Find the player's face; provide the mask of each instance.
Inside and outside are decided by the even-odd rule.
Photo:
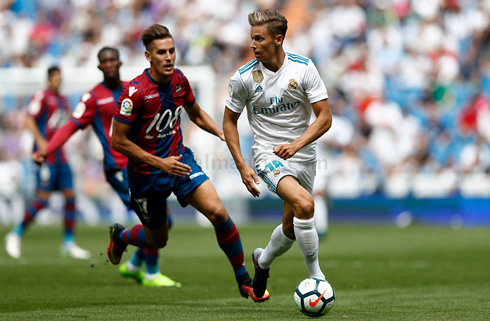
[[[149,49],[145,53],[146,59],[151,63],[152,67],[157,72],[165,77],[171,77],[174,71],[174,67],[176,55],[173,39],[171,38],[166,38],[162,39],[154,39]]]
[[[48,78],[48,83],[49,87],[55,91],[58,91],[61,85],[62,80],[61,73],[60,71],[54,71]]]
[[[102,52],[99,56],[99,63],[98,67],[103,73],[105,78],[113,79],[115,78],[119,79],[119,69],[122,64],[119,59],[117,53],[111,50],[107,50]]]
[[[253,51],[256,59],[260,62],[266,62],[270,60],[274,55],[279,48],[282,43],[282,35],[278,35],[274,36],[267,30],[267,25],[260,25],[258,26],[252,26],[251,31],[251,37],[252,41],[250,47]]]

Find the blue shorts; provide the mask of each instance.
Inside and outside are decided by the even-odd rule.
[[[191,167],[191,174],[184,177],[180,177],[162,172],[158,174],[151,175],[147,174],[129,173],[129,182],[131,201],[132,206],[143,224],[151,229],[157,229],[164,225],[167,219],[166,206],[166,200],[172,192],[177,198],[182,207],[189,205],[183,200],[186,196],[207,180],[209,179],[195,160],[193,152],[187,147],[183,152],[181,162]]]
[[[73,184],[72,173],[70,167],[67,163],[63,163],[54,165],[50,165],[46,163],[37,169],[37,189],[48,192],[56,191],[60,191],[64,190],[73,189]]]
[[[132,210],[130,201],[129,190],[128,173],[126,168],[122,169],[113,169],[105,170],[105,175],[107,181],[117,193],[123,202],[129,210]]]

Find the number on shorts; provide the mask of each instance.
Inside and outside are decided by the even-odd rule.
[[[275,168],[282,167],[284,167],[283,163],[277,160],[275,160],[273,161],[268,163],[265,167],[269,169],[271,173],[272,172],[273,172]]]
[[[147,198],[142,198],[144,199],[135,199],[136,204],[137,203],[140,210],[143,214],[148,214],[147,205]]]

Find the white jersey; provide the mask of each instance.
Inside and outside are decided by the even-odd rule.
[[[254,135],[255,142],[252,148],[252,152],[256,163],[271,154],[274,147],[281,144],[289,144],[303,134],[310,124],[312,109],[311,104],[328,98],[326,89],[313,62],[308,58],[293,54],[287,53],[282,67],[276,72],[272,72],[255,59],[238,69],[230,80],[228,94],[226,101],[227,108],[236,113],[241,113],[246,105],[249,122]],[[294,161],[310,161],[315,159],[315,141],[299,150],[290,160]]]

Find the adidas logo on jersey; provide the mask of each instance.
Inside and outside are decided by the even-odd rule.
[[[130,86],[128,89],[129,97],[131,97],[138,89],[134,86]]]
[[[257,93],[263,92],[263,89],[260,85],[256,88],[255,93]]]

